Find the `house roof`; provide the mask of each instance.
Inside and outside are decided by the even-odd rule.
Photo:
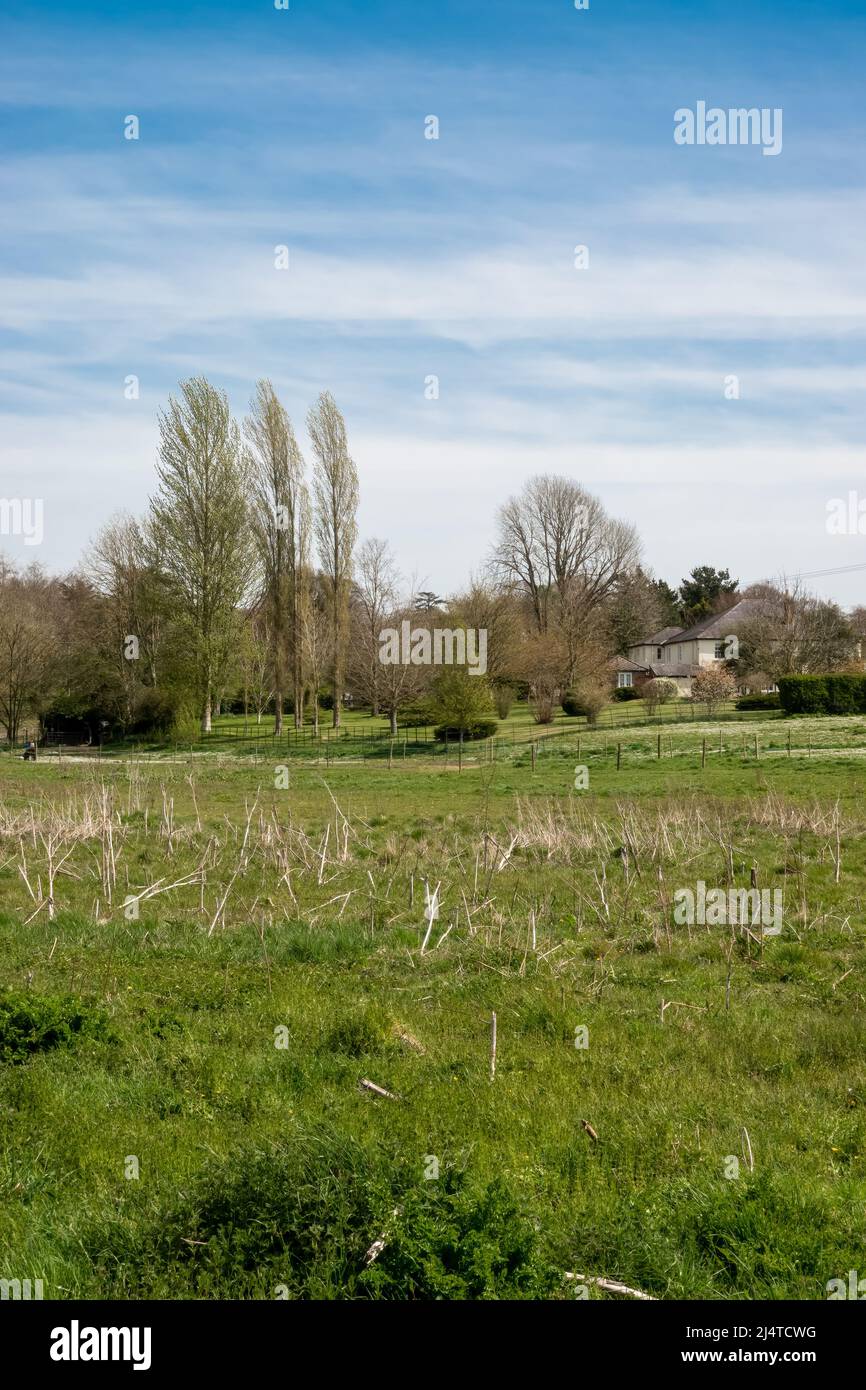
[[[662,629],[653,635],[642,640],[642,642],[634,645],[662,645],[684,631],[681,627],[670,626]]]
[[[654,678],[664,678],[691,677],[695,675],[702,669],[700,665],[682,662],[656,662],[650,664],[647,668]]]
[[[627,657],[617,655],[609,659],[608,664],[611,669],[618,671],[644,672],[648,669],[646,665],[640,664],[633,661]]]
[[[676,640],[681,641],[692,640],[697,638],[716,639],[724,638],[733,632],[736,625],[751,621],[766,612],[766,601],[762,599],[742,599],[723,613],[710,616],[692,627],[677,634]]]

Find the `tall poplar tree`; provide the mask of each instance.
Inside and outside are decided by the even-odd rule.
[[[167,578],[178,609],[178,618],[190,632],[193,669],[203,732],[210,731],[214,694],[236,638],[240,606],[246,598],[253,567],[254,550],[247,510],[245,463],[238,426],[232,418],[226,395],[201,377],[181,383],[179,399],[170,397],[167,409],[159,415],[158,489],[150,505],[150,538],[154,555]]]
[[[283,702],[288,680],[292,683],[295,728],[303,724],[304,671],[304,609],[307,598],[310,510],[308,491],[304,479],[304,461],[287,413],[268,380],[260,380],[244,428],[250,449],[250,492],[252,525],[263,582],[262,597],[267,609],[273,650],[272,654],[276,734],[282,732]]]
[[[352,556],[357,533],[356,515],[359,495],[357,471],[349,453],[344,420],[332,396],[325,391],[308,414],[307,425],[314,453],[315,531],[327,594],[331,651],[331,681],[333,693],[333,727],[340,727],[343,689],[345,678],[348,635],[348,608],[352,570]]]

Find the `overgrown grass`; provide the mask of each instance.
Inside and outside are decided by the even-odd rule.
[[[558,1298],[574,1296],[565,1271],[613,1277],[661,1298],[824,1298],[826,1282],[861,1264],[866,1088],[863,957],[864,823],[858,721],[812,721],[813,757],[703,752],[701,732],[658,761],[652,735],[623,748],[581,743],[591,789],[573,793],[576,746],[544,750],[533,771],[528,747],[493,765],[292,765],[288,789],[275,789],[272,763],[21,765],[0,767],[0,934],[5,992],[0,993],[0,1278],[44,1278],[47,1297]],[[671,901],[678,886],[748,886],[753,866],[759,886],[783,891],[783,934],[675,924]],[[424,880],[441,891],[427,949]],[[830,758],[815,751],[847,727],[848,751]],[[490,1081],[490,1017],[497,1012],[496,1080]]]

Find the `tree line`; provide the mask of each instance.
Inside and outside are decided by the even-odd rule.
[[[446,599],[404,581],[388,541],[373,537],[358,541],[359,482],[342,415],[330,392],[322,392],[305,419],[311,461],[307,462],[286,409],[269,381],[258,381],[245,419],[234,420],[226,394],[202,377],[183,381],[160,414],[155,488],[144,517],[117,514],[104,525],[72,574],[51,577],[35,564],[20,572],[0,560],[0,718],[13,742],[30,719],[48,726],[76,720],[111,732],[196,737],[227,709],[274,714],[276,732],[310,723],[318,730],[323,709],[339,729],[345,700],[391,721],[432,718],[462,730],[507,712],[514,697],[527,697],[537,722],[549,722],[565,695],[592,714],[610,694],[610,657],[667,625],[686,626],[742,597],[728,571],[701,565],[675,590],[643,569],[635,527],[609,516],[599,500],[570,478],[534,476],[498,509],[494,545],[462,590]],[[851,623],[835,606],[765,584],[767,623],[757,623],[746,649],[753,667],[766,671],[832,669],[850,659]],[[383,661],[382,634],[402,625],[485,633],[485,670],[432,666],[428,660]],[[781,611],[787,624],[781,652],[774,626]]]

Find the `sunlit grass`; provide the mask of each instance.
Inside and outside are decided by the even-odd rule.
[[[287,789],[274,786],[274,758],[168,763],[0,764],[0,935],[5,982],[19,1012],[31,997],[42,1042],[0,1063],[0,1277],[44,1278],[47,1296],[259,1297],[570,1297],[565,1270],[614,1277],[662,1298],[824,1298],[826,1281],[859,1266],[864,1200],[864,836],[861,720],[796,721],[812,736],[813,757],[787,755],[784,724],[763,720],[757,760],[733,732],[704,756],[702,727],[677,729],[659,761],[653,731],[635,730],[621,750],[601,732],[580,735],[590,790],[573,793],[576,741],[558,740],[532,761],[528,744],[496,762],[442,762],[291,763]],[[775,939],[671,923],[670,894],[681,884],[725,884],[729,862],[737,882],[782,890],[785,930]],[[45,1020],[76,1018],[82,1008],[105,1024],[51,1038]],[[424,953],[424,881],[440,885],[440,911]],[[490,1017],[498,1014],[496,1080],[490,1079]],[[364,1253],[384,1231],[389,1239],[369,1272]],[[161,885],[134,916],[123,901]],[[359,1088],[365,1077],[399,1098],[393,1101]],[[815,752],[825,737],[844,753],[830,758]],[[589,1028],[589,1047],[575,1047],[578,1026]]]

